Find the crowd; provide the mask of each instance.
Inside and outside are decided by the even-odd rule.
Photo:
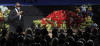
[[[81,30],[80,29],[75,32],[74,33],[72,29],[67,29],[65,33],[63,28],[62,30],[61,28],[58,32],[58,29],[54,28],[53,30],[52,28],[52,39],[50,36],[46,28],[40,29],[36,28],[38,29],[32,30],[31,28],[27,28],[25,31],[25,34],[19,33],[15,33],[7,31],[7,29],[3,29],[2,32],[2,36],[0,38],[0,46],[100,46],[100,38],[99,29],[95,28],[86,27],[85,30],[85,32],[84,32]],[[22,30],[20,29],[18,28],[18,30]]]

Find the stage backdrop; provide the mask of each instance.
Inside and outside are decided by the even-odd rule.
[[[19,2],[23,4],[27,4],[38,5],[76,5],[89,4],[87,3],[94,4],[100,4],[100,0],[0,0],[0,3],[3,4],[16,4],[14,3]]]
[[[26,6],[24,4],[24,7],[23,5],[21,9],[23,10],[24,22],[23,27],[24,25],[24,29],[31,26],[33,22],[33,20],[37,20],[45,17],[49,15],[48,14],[52,13],[54,10],[68,10],[75,11],[76,8],[75,7],[81,6],[79,5],[38,5],[30,6],[32,5]],[[94,17],[93,15],[93,21],[97,23],[98,25],[100,22],[100,17],[99,19],[100,15],[99,17],[100,13],[100,5],[94,5],[92,6],[93,10],[93,11],[95,15]],[[7,6],[10,10],[14,9],[14,6]]]

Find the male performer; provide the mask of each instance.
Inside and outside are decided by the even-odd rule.
[[[15,33],[19,33],[20,32],[21,34],[22,30],[22,12],[20,8],[21,8],[21,5],[18,1],[15,6],[15,9],[14,10],[10,10],[12,11],[10,12],[8,17],[10,24],[10,31]],[[18,30],[19,27],[19,32]],[[17,31],[16,32],[16,30],[17,30]]]

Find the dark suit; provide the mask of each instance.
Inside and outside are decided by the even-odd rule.
[[[14,10],[10,10],[12,11],[10,12],[8,18],[10,26],[10,31],[15,32],[16,32],[17,27],[20,27],[18,26],[22,27],[23,22],[22,18],[23,20],[23,16],[21,14],[21,19],[19,21],[19,16],[17,16],[17,13],[15,9]]]

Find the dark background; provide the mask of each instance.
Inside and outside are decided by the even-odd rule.
[[[25,4],[38,5],[77,5],[90,4],[88,3],[95,5],[99,5],[100,4],[100,0],[0,0],[0,4],[15,4],[16,2],[20,2],[21,4]]]

